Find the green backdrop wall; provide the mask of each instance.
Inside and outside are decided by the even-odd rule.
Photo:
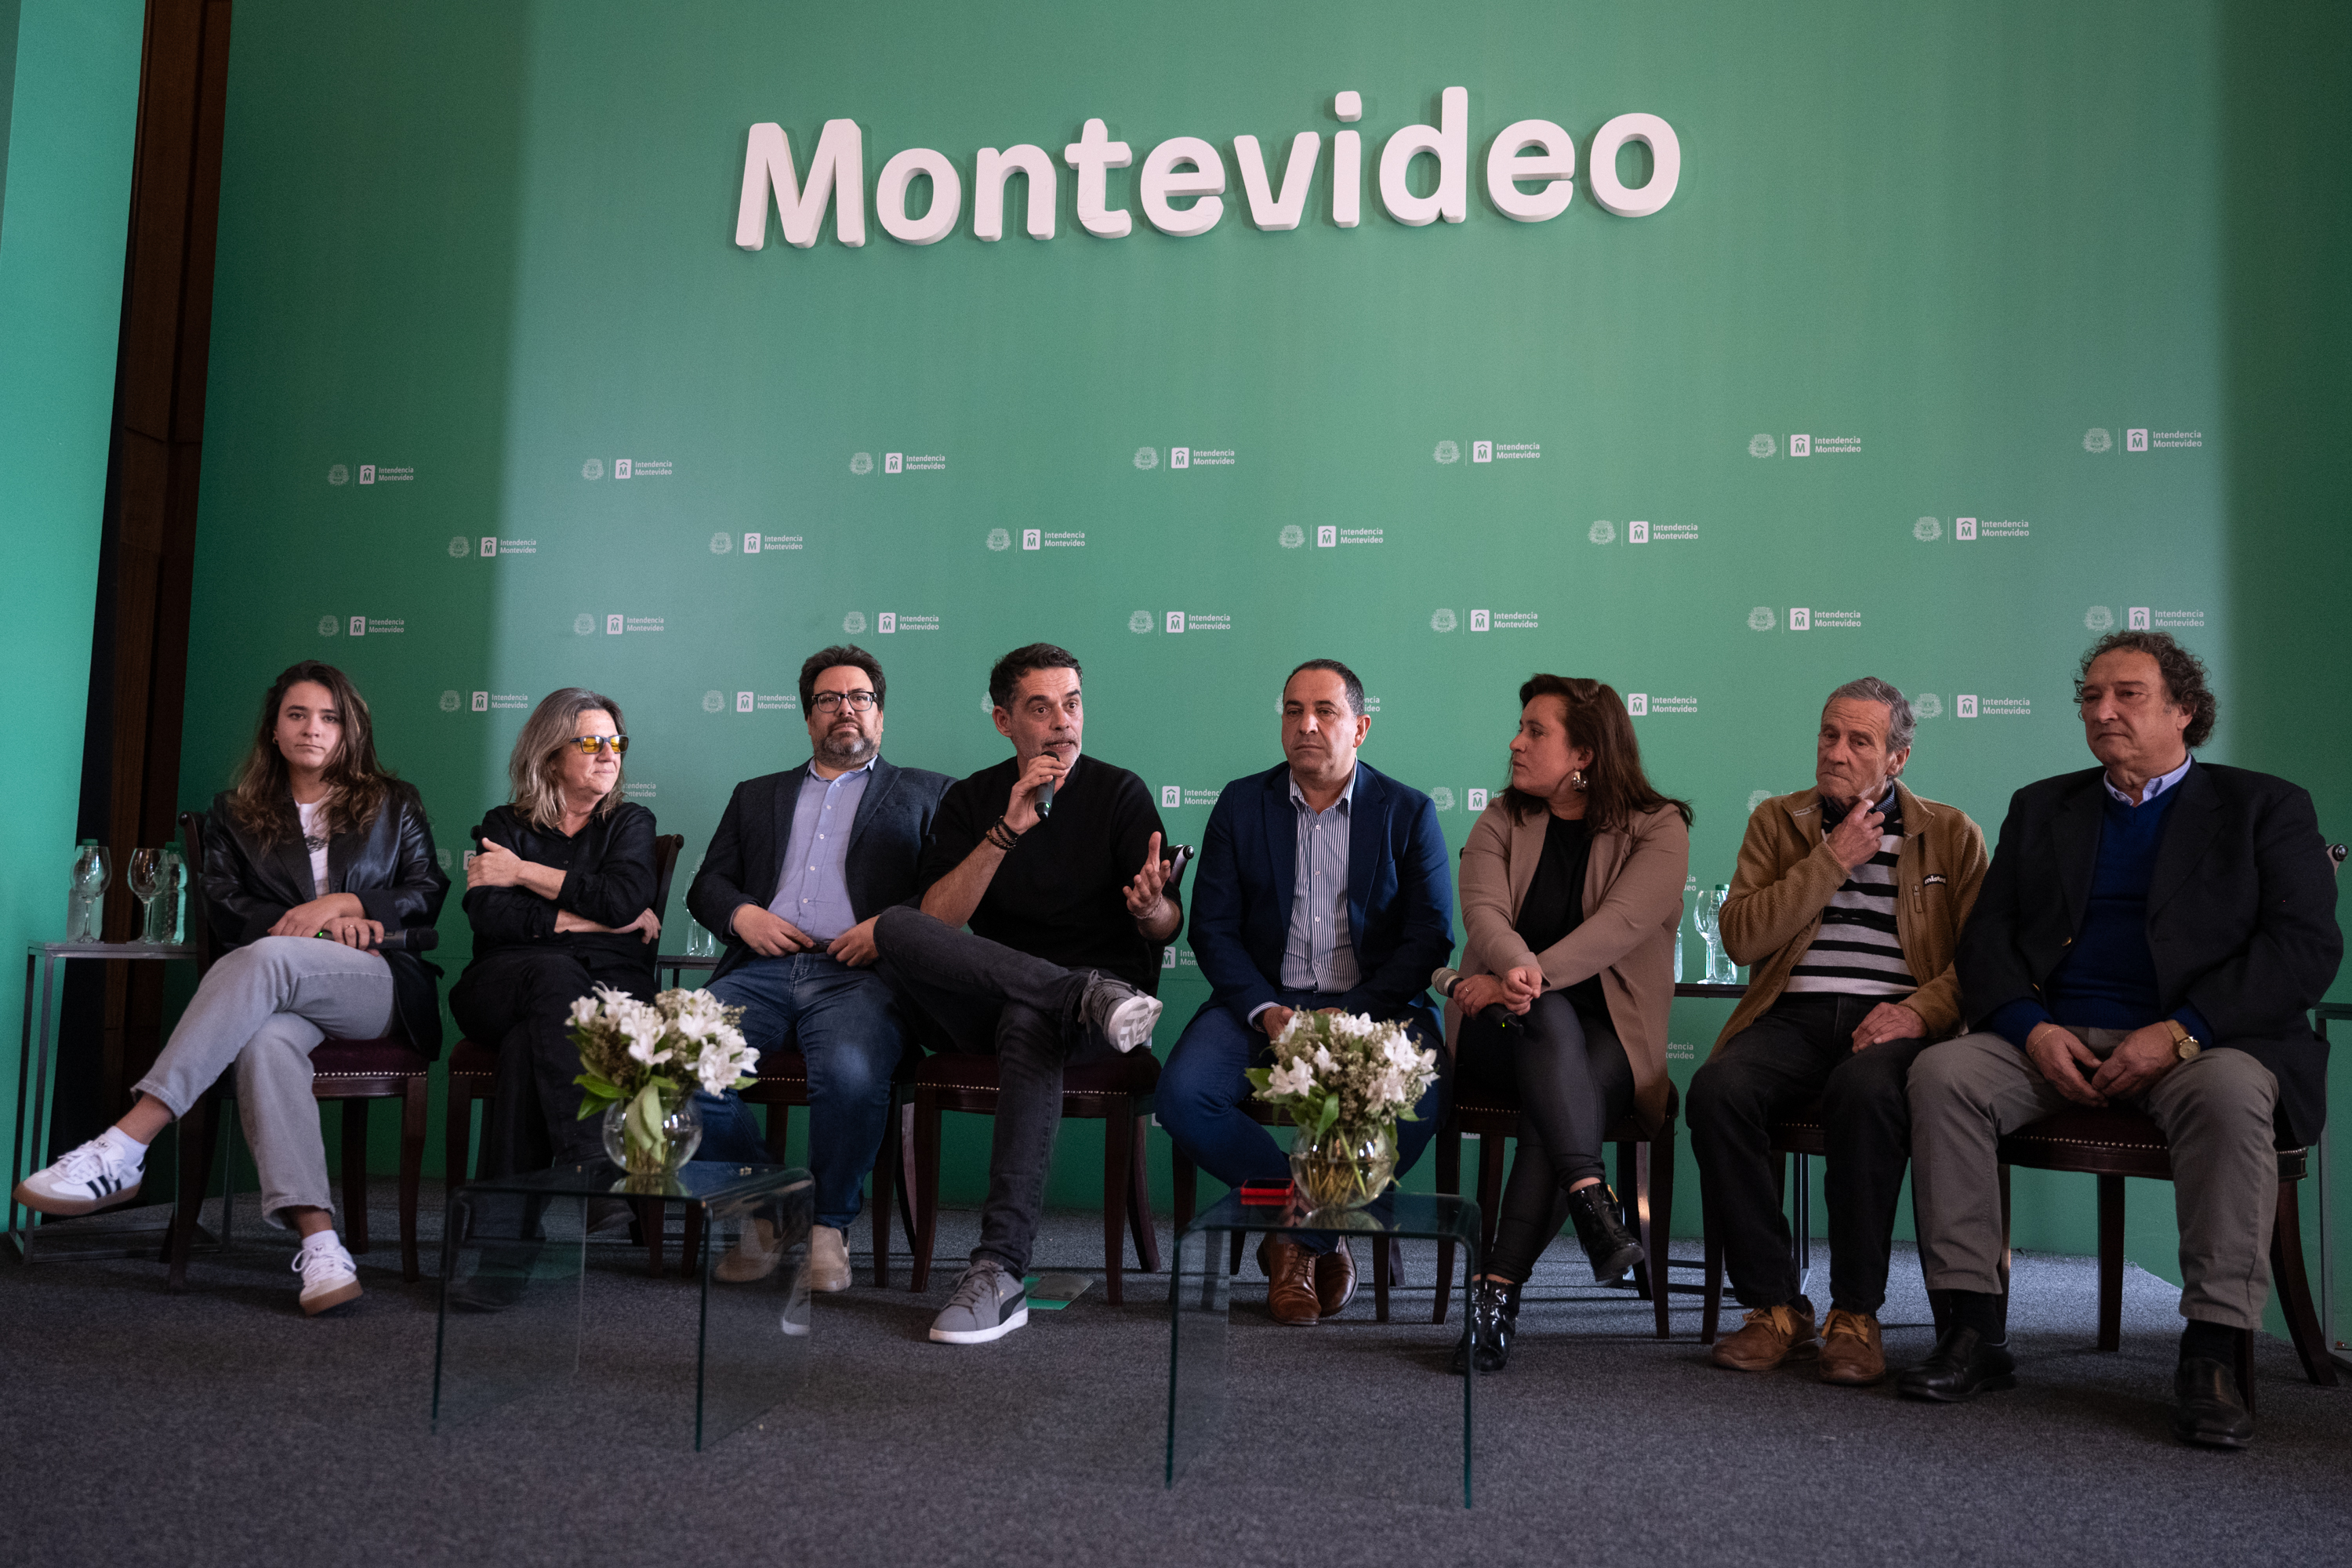
[[[1178,837],[1197,841],[1221,784],[1274,761],[1280,675],[1304,656],[1348,658],[1379,703],[1367,758],[1434,795],[1456,844],[1502,769],[1517,682],[1536,668],[1597,676],[1647,700],[1637,726],[1653,776],[1697,804],[1694,875],[1725,881],[1752,800],[1810,782],[1811,723],[1830,686],[1874,672],[1915,693],[1924,717],[1910,781],[1995,829],[2011,788],[2087,761],[2067,700],[2074,658],[2097,631],[2143,617],[2203,651],[2219,677],[2224,721],[2209,754],[2305,778],[2339,834],[2352,808],[2290,687],[2342,718],[2342,697],[2298,679],[2294,631],[2347,581],[2339,521],[2342,313],[2318,259],[2341,226],[2342,156],[2343,23],[2321,6],[1792,4],[1194,6],[425,4],[340,16],[247,0],[234,45],[184,797],[197,805],[225,781],[268,677],[304,655],[342,663],[371,697],[386,754],[423,788],[446,847],[502,793],[504,755],[530,702],[560,684],[596,686],[628,710],[631,788],[698,857],[731,783],[805,754],[792,675],[807,650],[846,636],[877,651],[892,679],[887,751],[898,761],[963,773],[1003,755],[982,700],[988,661],[1019,641],[1059,640],[1087,660],[1089,750],[1143,773]],[[1063,165],[1051,240],[973,235],[977,149],[1066,145],[1093,116],[1134,149],[1108,201],[1134,211],[1146,153],[1172,136],[1207,138],[1227,173],[1223,220],[1200,237],[1087,234]],[[1679,188],[1652,216],[1603,212],[1580,159],[1574,201],[1549,223],[1506,218],[1485,185],[1487,143],[1514,121],[1555,120],[1584,152],[1605,121],[1662,115],[1680,141]],[[734,244],[748,128],[780,123],[802,172],[828,120],[860,129],[867,242]],[[1380,147],[1467,88],[1467,202],[1461,223],[1398,224],[1376,194]],[[906,245],[875,226],[876,177],[907,148],[944,153],[962,184],[961,221],[937,245]],[[1302,130],[1324,138],[1303,222],[1285,232],[1249,222],[1234,138],[1281,151]],[[2018,1244],[2088,1249],[2089,1184],[2019,1175]],[[1333,222],[1332,134],[1363,136],[1361,225]],[[2171,1271],[2168,1202],[2135,1192],[2134,1255]],[[1712,1043],[1723,1008],[1685,1003],[1673,1020],[1678,1078]],[[1097,1142],[1071,1129],[1055,1194],[1091,1203]],[[1177,1021],[1205,994],[1182,946],[1166,988]],[[446,961],[467,950],[453,899]]]
[[[23,1018],[23,944],[62,936],[74,851],[131,175],[143,6],[136,0],[0,0],[0,470],[9,477],[0,499],[0,663],[11,676],[1,710],[12,743],[10,809],[0,816],[0,1017]],[[0,1100],[16,1105],[16,1056],[0,1053]]]

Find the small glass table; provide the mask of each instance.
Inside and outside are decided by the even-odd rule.
[[[86,1244],[60,1250],[53,1247],[36,1254],[36,1238],[47,1216],[21,1207],[13,1199],[13,1186],[48,1162],[53,1023],[62,1000],[57,993],[59,965],[75,961],[197,961],[198,949],[184,943],[77,942],[27,942],[24,1014],[18,1068],[16,1128],[9,1175],[12,1196],[7,1211],[6,1238],[24,1261],[152,1256],[168,1241],[168,1222],[164,1230],[131,1232],[109,1226],[76,1226],[73,1230]],[[36,1013],[37,969],[38,1005]]]
[[[1166,1486],[1171,1487],[1197,1459],[1222,1447],[1228,1412],[1230,1275],[1226,1259],[1234,1233],[1303,1230],[1330,1231],[1385,1247],[1392,1238],[1450,1241],[1464,1248],[1463,1322],[1469,1321],[1471,1283],[1479,1265],[1480,1223],[1476,1203],[1456,1196],[1391,1193],[1363,1210],[1304,1213],[1294,1206],[1244,1205],[1233,1192],[1197,1216],[1178,1238],[1171,1291],[1171,1314]],[[1473,1397],[1475,1374],[1461,1375],[1461,1472],[1463,1506],[1472,1505]],[[1297,1432],[1277,1438],[1286,1464],[1298,1466]]]
[[[436,1433],[571,1378],[580,1370],[585,1307],[586,1210],[592,1197],[680,1201],[703,1210],[705,1244],[692,1358],[694,1443],[698,1451],[792,1397],[806,1379],[811,1321],[804,1265],[812,1219],[813,1177],[797,1168],[690,1162],[667,1182],[632,1183],[608,1161],[467,1184],[452,1191],[446,1207],[432,1417]],[[776,1251],[776,1267],[759,1279],[730,1283],[715,1276],[716,1263],[749,1232]],[[635,1374],[664,1352],[659,1343],[646,1343],[626,1370]]]

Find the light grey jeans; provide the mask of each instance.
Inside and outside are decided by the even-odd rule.
[[[393,1018],[394,989],[389,965],[382,956],[317,938],[267,937],[230,952],[211,967],[151,1072],[134,1087],[159,1099],[179,1118],[233,1064],[236,1071],[236,1100],[260,1177],[264,1217],[282,1228],[279,1211],[291,1206],[332,1207],[319,1112],[312,1094],[311,1052],[324,1038],[373,1039],[387,1033]]]
[[[2279,1178],[2272,1128],[2277,1089],[2272,1071],[2244,1051],[2213,1047],[2166,1072],[2137,1102],[2169,1142],[2179,1242],[2183,1317],[2243,1329],[2259,1329],[2269,1289],[2268,1252]],[[2000,1135],[2074,1105],[2043,1079],[2027,1056],[2000,1035],[1975,1032],[1932,1047],[1919,1056],[1909,1072],[1914,1178],[1918,1203],[1922,1264],[1927,1288],[2000,1294],[2006,1288],[1995,1147]],[[2074,1032],[2100,1057],[2109,1056],[2126,1036],[2121,1031],[2077,1028]]]

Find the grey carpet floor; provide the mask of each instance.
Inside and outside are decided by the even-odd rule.
[[[12,1563],[2307,1563],[2352,1561],[2352,1391],[2310,1387],[2283,1342],[2261,1342],[2258,1446],[2242,1456],[2182,1449],[2167,1435],[2166,1404],[2178,1333],[2174,1290],[2137,1269],[2127,1280],[2122,1352],[2095,1352],[2095,1271],[2087,1259],[2021,1257],[2012,1325],[2022,1385],[1953,1409],[1823,1386],[1802,1369],[1749,1377],[1711,1368],[1697,1343],[1697,1298],[1676,1296],[1673,1340],[1650,1338],[1648,1304],[1579,1284],[1561,1243],[1530,1289],[1518,1353],[1476,1390],[1476,1507],[1459,1507],[1461,1387],[1444,1364],[1458,1322],[1428,1323],[1433,1248],[1410,1249],[1392,1323],[1374,1323],[1368,1284],[1343,1320],[1310,1330],[1279,1330],[1262,1318],[1263,1279],[1244,1263],[1228,1337],[1232,1411],[1220,1440],[1171,1490],[1162,1486],[1168,1370],[1166,1276],[1129,1275],[1127,1305],[1108,1307],[1100,1287],[992,1347],[934,1347],[922,1333],[953,1279],[943,1267],[925,1297],[866,1286],[817,1301],[805,1392],[699,1456],[689,1446],[692,1288],[646,1278],[640,1254],[611,1243],[591,1250],[580,1373],[437,1436],[427,1421],[436,1287],[403,1285],[387,1242],[362,1261],[366,1298],[317,1321],[298,1313],[286,1238],[256,1233],[248,1207],[237,1249],[196,1261],[188,1294],[168,1297],[152,1260],[0,1264],[0,1559]],[[1890,1361],[1916,1359],[1932,1341],[1914,1258],[1902,1255],[1886,1314]],[[1041,1265],[1099,1272],[1099,1220],[1076,1214],[1049,1221]],[[971,1245],[972,1215],[942,1215],[942,1259]]]

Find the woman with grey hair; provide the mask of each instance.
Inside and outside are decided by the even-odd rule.
[[[449,996],[452,1014],[470,1039],[498,1053],[497,1095],[485,1121],[480,1163],[483,1176],[501,1176],[603,1157],[598,1124],[581,1121],[580,1059],[569,1037],[571,1005],[601,984],[649,1001],[656,992],[656,822],[652,811],[624,799],[623,758],[629,743],[618,703],[590,689],[569,687],[542,700],[517,739],[508,764],[513,800],[490,811],[471,835],[479,851],[468,861],[464,905],[474,932],[474,957]]]

